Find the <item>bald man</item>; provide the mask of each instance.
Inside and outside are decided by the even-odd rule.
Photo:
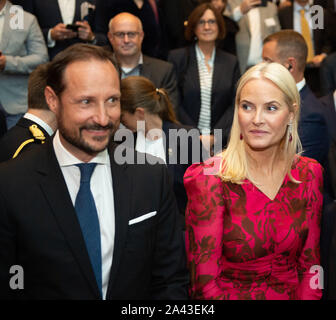
[[[129,76],[143,76],[152,81],[157,88],[164,88],[166,89],[173,104],[176,110],[178,101],[177,85],[175,72],[172,64],[162,60],[144,55],[141,50],[144,37],[144,33],[141,21],[139,18],[129,13],[124,12],[117,15],[110,20],[109,27],[108,38],[113,50],[122,70],[122,78],[125,78]]]

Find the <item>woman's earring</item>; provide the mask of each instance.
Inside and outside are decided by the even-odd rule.
[[[243,136],[241,132],[240,135],[240,140],[243,140]]]
[[[288,126],[288,138],[290,143],[292,140],[292,123],[289,123]]]

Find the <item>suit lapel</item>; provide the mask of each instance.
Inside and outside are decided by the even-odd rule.
[[[187,69],[186,71],[188,74],[185,79],[186,83],[188,81],[193,88],[195,88],[194,92],[198,92],[199,94],[193,98],[194,108],[190,112],[195,113],[196,124],[198,122],[200,111],[201,106],[200,85],[200,80],[199,76],[197,59],[196,54],[196,50],[195,46],[192,46],[188,48],[190,54],[189,61],[189,67],[188,65],[189,72]]]
[[[140,75],[145,77],[149,79],[152,79],[152,74],[150,66],[146,56],[144,54],[143,57],[143,64],[141,68]]]
[[[125,245],[128,227],[128,224],[130,213],[132,194],[132,180],[127,171],[127,164],[120,165],[115,161],[114,156],[115,146],[112,146],[109,151],[112,175],[113,192],[115,211],[115,235],[113,257],[107,294],[108,299],[110,292],[113,288],[113,284],[117,276],[118,268]]]
[[[52,141],[45,143],[44,153],[41,152],[41,160],[39,164],[37,164],[37,170],[40,175],[40,185],[45,197],[49,203],[51,209],[68,245],[74,256],[79,266],[88,282],[91,289],[99,300],[100,294],[91,265],[89,257],[87,252],[85,243],[77,217],[64,179],[52,146]]]
[[[221,90],[220,86],[222,86],[222,81],[221,79],[223,75],[223,70],[225,70],[225,69],[222,65],[221,67],[222,61],[219,50],[215,49],[216,51],[213,73],[212,83],[211,96],[211,101],[210,107],[212,112],[216,104],[215,101],[216,96],[216,92],[220,92]],[[213,121],[213,117],[211,117],[211,121]]]

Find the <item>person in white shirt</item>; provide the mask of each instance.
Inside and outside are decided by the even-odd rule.
[[[47,1],[43,0],[25,0],[22,7],[36,16],[44,35],[48,48],[49,55],[51,60],[57,53],[75,43],[82,42],[95,44],[96,42],[95,35],[91,27],[93,22],[95,5],[93,0],[51,0]],[[68,25],[72,25],[74,29],[69,29]]]
[[[261,52],[262,54],[262,42],[265,37],[280,30],[280,26],[277,14],[277,7],[274,3],[267,1],[265,6],[261,6],[262,0],[229,0],[224,14],[228,16],[239,24],[239,30],[236,36],[236,42],[237,56],[239,61],[241,73],[245,72],[246,69],[262,61]]]
[[[27,110],[27,84],[29,75],[38,65],[48,61],[48,55],[46,45],[41,30],[35,17],[21,8],[13,5],[8,0],[0,0],[0,108],[5,113],[8,130],[14,126],[17,122]]]

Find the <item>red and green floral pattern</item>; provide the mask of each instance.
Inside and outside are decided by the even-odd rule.
[[[191,286],[190,291],[192,299],[320,299],[322,294],[321,290],[312,288],[310,284],[313,276],[310,272],[311,266],[320,264],[319,246],[323,183],[321,166],[314,160],[303,157],[297,157],[291,170],[292,176],[303,183],[298,184],[291,182],[287,174],[275,198],[271,200],[247,179],[242,185],[230,183],[224,183],[214,175],[208,174],[212,167],[216,173],[219,163],[218,157],[209,159],[205,163],[192,165],[185,173],[184,181],[188,197],[188,205],[186,211],[186,245],[189,269],[191,274]]]

